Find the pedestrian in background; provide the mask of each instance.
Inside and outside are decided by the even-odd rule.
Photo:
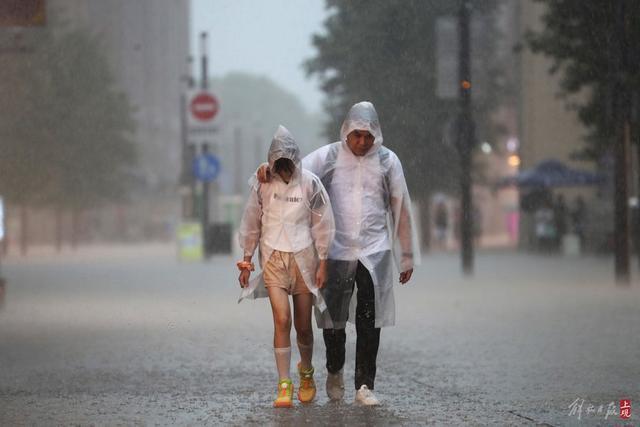
[[[567,221],[568,223],[568,209],[563,195],[559,194],[556,199],[554,206],[553,206],[554,224],[556,232],[556,236],[555,246],[556,250],[561,250],[564,236],[567,234],[568,228]]]
[[[578,237],[580,246],[581,253],[584,253],[585,249],[585,234],[586,212],[586,205],[583,198],[581,196],[577,196],[577,198],[575,199],[573,208],[570,213],[571,217],[573,232]]]
[[[536,210],[534,214],[535,228],[535,232],[538,252],[550,252],[555,249],[557,232],[556,231],[554,217],[554,212],[552,208],[552,204],[550,199],[546,198],[541,201],[540,205]]]
[[[436,206],[434,216],[434,221],[436,234],[436,238],[437,244],[440,249],[446,249],[446,238],[448,226],[448,214],[446,205],[444,201],[439,201]]]

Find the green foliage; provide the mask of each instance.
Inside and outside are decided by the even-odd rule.
[[[637,100],[640,81],[640,57],[637,46],[640,41],[640,2],[621,0],[612,1],[548,0],[535,0],[544,4],[546,9],[542,17],[543,29],[537,32],[528,31],[526,37],[528,45],[534,52],[544,54],[553,60],[550,73],[561,73],[561,93],[576,110],[581,121],[588,129],[587,146],[581,154],[593,160],[599,159],[612,145],[616,135],[614,111],[614,104],[624,92]],[[582,91],[586,93],[585,101],[577,102],[570,96]],[[620,7],[624,7],[621,20],[615,18],[621,11]]]
[[[318,75],[329,98],[324,106],[331,117],[326,129],[326,134],[335,140],[345,114],[353,103],[363,100],[372,101],[378,110],[386,145],[395,151],[402,161],[409,184],[415,190],[418,197],[427,197],[432,190],[449,190],[457,188],[458,154],[450,138],[445,138],[445,124],[453,120],[457,112],[458,101],[438,99],[436,95],[436,23],[439,16],[456,17],[459,2],[445,0],[348,0],[326,0],[331,13],[325,23],[325,33],[314,36],[313,42],[318,54],[306,63],[308,73]],[[488,112],[494,104],[486,99],[477,104],[476,120],[484,123]],[[495,2],[476,2],[473,7],[476,14],[490,12],[495,6]],[[476,54],[492,57],[493,51],[489,49]],[[497,93],[494,89],[485,93]]]
[[[8,53],[1,58],[0,77],[0,193],[6,195],[9,201],[19,203],[76,207],[87,206],[125,197],[129,172],[137,159],[132,138],[134,127],[131,108],[127,99],[117,91],[101,44],[97,37],[84,30],[62,32],[45,29],[24,31],[24,44],[29,47],[28,53]]]

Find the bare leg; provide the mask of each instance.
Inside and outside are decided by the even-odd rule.
[[[311,320],[311,316],[313,301],[313,294],[301,294],[293,296],[294,306],[294,321],[297,337],[297,342],[301,357],[301,368],[305,370],[311,368],[311,363],[313,351],[313,332]]]
[[[279,348],[290,347],[291,314],[288,295],[284,289],[275,287],[268,287],[267,289],[271,305],[274,324],[274,347]]]
[[[272,287],[267,288],[271,304],[274,324],[274,350],[279,379],[290,378],[290,373],[291,345],[290,339],[291,319],[291,315],[288,294],[283,288]]]

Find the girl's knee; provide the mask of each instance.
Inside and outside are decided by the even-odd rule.
[[[291,326],[291,317],[289,314],[285,313],[285,314],[274,315],[274,324],[276,328],[276,329],[283,330],[290,330]]]

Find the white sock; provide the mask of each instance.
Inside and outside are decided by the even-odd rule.
[[[301,359],[301,363],[300,365],[303,370],[308,370],[313,365],[311,364],[313,353],[313,341],[309,344],[304,344],[297,340],[297,343]]]
[[[290,373],[291,351],[291,347],[284,348],[274,348],[275,359],[278,372],[279,378],[280,379],[290,378]]]

